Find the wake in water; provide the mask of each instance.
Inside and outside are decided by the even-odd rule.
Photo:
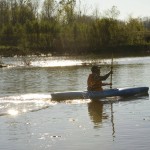
[[[15,116],[20,114],[29,112],[33,112],[49,108],[51,106],[53,106],[61,102],[65,103],[66,104],[74,104],[72,105],[79,104],[83,104],[91,102],[91,100],[75,100],[57,101],[52,101],[51,99],[51,95],[49,94],[24,94],[22,95],[15,95],[3,97],[0,97],[0,116],[11,115],[11,116]]]
[[[8,115],[12,115],[13,116],[18,115],[23,113],[32,112],[47,108],[56,104],[56,102],[53,102],[52,103],[50,94],[26,94],[22,95],[15,95],[11,96],[3,97],[0,98],[0,116]]]

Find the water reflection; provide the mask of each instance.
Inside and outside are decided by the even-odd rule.
[[[112,129],[112,135],[114,141],[115,135],[115,130],[114,117],[113,104],[112,102],[111,105],[111,117]]]
[[[97,100],[93,100],[89,103],[88,104],[88,110],[89,116],[91,120],[94,124],[94,128],[100,128],[102,127],[102,123],[104,119],[108,119],[109,118],[109,114],[104,113],[104,102]],[[110,102],[110,105],[108,102],[108,106],[111,106],[109,107],[110,109],[110,118],[112,129],[111,129],[112,131],[112,136],[114,141],[115,135],[115,130],[114,115],[113,106],[113,102]]]
[[[103,111],[103,103],[100,101],[96,100],[92,100],[89,104],[88,102],[88,112],[91,120],[94,124],[94,128],[98,128],[102,126],[101,125],[103,119],[107,119],[108,117],[108,115],[104,114]]]
[[[141,149],[139,148],[148,149],[150,146],[149,142],[150,124],[150,112],[149,105],[150,107],[149,97],[143,97],[133,99],[125,98],[126,102],[119,102],[112,105],[107,103],[107,104],[97,101],[85,102],[81,100],[71,101],[68,105],[50,101],[50,93],[58,91],[83,91],[86,87],[86,78],[88,75],[90,70],[90,66],[77,66],[80,62],[74,61],[75,67],[52,67],[54,61],[58,66],[61,62],[65,61],[68,66],[70,61],[60,60],[56,61],[56,59],[44,58],[32,60],[30,67],[21,67],[21,61],[16,61],[5,57],[5,63],[20,67],[0,69],[1,86],[0,87],[0,112],[1,126],[1,144],[0,149],[21,149],[25,145],[28,150],[34,149],[84,149],[89,150],[92,148],[99,149],[100,144],[102,149],[106,150],[115,149],[117,150],[122,148],[127,149]],[[150,64],[150,57],[147,58],[125,59],[115,59],[113,79],[113,88],[123,87],[144,86],[142,85],[150,86],[149,76],[150,72],[149,68]],[[106,72],[111,68],[103,63],[102,70],[104,74]],[[90,62],[90,60],[83,60],[82,62]],[[112,142],[112,137],[115,137],[115,142]],[[99,57],[94,63],[100,61]],[[43,109],[48,107],[50,109]]]

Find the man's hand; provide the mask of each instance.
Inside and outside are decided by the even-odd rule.
[[[112,69],[109,73],[109,74],[113,74],[113,73]]]

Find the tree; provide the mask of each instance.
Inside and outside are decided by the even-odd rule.
[[[9,6],[6,0],[1,0],[0,3],[0,27],[2,27],[4,25],[8,24],[10,19],[9,16]]]
[[[126,32],[128,35],[128,44],[131,45],[138,44],[142,44],[144,40],[144,28],[143,24],[140,19],[136,18],[138,19],[134,18],[129,18],[128,22],[126,24]]]
[[[15,46],[16,44],[15,43],[15,39],[13,27],[9,24],[4,26],[3,26],[1,34],[1,45],[10,46]]]
[[[106,18],[107,17],[113,19],[117,19],[118,15],[119,17],[120,12],[117,8],[116,6],[111,6],[113,7],[109,10],[105,11]]]
[[[56,11],[56,2],[53,0],[45,0],[43,4],[41,15],[42,15],[41,18],[42,20],[46,20],[49,21],[47,20],[51,21],[55,19],[54,18],[56,14],[55,15]]]
[[[75,18],[75,10],[76,0],[61,0],[59,3],[60,9],[59,7],[58,13],[59,11],[59,20],[65,24],[72,24],[74,22]]]
[[[96,50],[106,46],[109,46],[111,38],[110,27],[111,23],[109,19],[108,18],[104,18],[102,19],[98,19],[93,22],[91,28],[90,33],[91,37],[90,35],[91,46],[94,48],[91,48]]]

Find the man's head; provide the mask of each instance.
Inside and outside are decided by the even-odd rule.
[[[92,73],[98,73],[99,75],[100,71],[100,67],[95,65],[94,66],[93,65],[91,69]]]

